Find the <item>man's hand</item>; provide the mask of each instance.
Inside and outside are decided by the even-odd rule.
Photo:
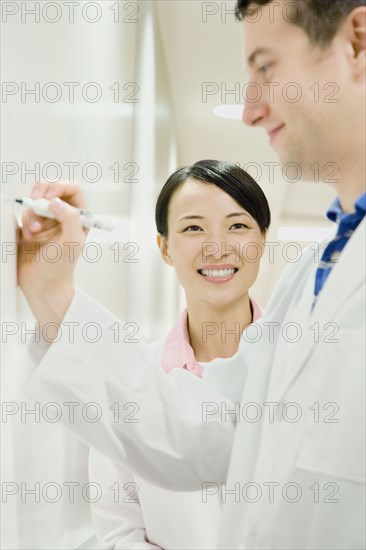
[[[22,217],[23,225],[19,232],[18,257],[18,283],[29,303],[38,321],[43,325],[50,322],[60,324],[69,306],[74,294],[74,270],[86,238],[87,230],[82,227],[79,210],[87,206],[79,186],[72,184],[37,183],[33,188],[30,197],[34,199],[44,198],[51,201],[50,208],[54,214],[56,219],[49,219],[38,216],[29,209],[24,212]]]

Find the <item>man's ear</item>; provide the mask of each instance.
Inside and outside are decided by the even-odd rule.
[[[352,63],[357,70],[357,74],[364,76],[366,64],[366,7],[361,6],[351,11],[345,24],[346,25],[349,42],[352,44]]]
[[[170,266],[174,266],[173,260],[171,258],[169,254],[167,239],[167,238],[162,235],[159,232],[156,237],[157,244],[159,248],[162,257],[165,263],[166,263]]]

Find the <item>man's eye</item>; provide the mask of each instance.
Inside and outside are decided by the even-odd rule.
[[[263,76],[267,76],[269,70],[272,65],[272,63],[268,63],[258,68],[258,72],[262,74]]]
[[[231,229],[240,229],[244,228],[247,229],[250,227],[245,224],[241,223],[235,223],[237,224],[233,224],[230,228]]]
[[[195,225],[191,225],[184,229],[185,232],[189,231],[192,232],[200,231],[202,230],[199,226]]]

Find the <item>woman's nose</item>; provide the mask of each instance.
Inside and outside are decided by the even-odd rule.
[[[216,261],[225,260],[230,256],[234,256],[237,252],[237,248],[239,243],[237,243],[234,235],[228,235],[226,231],[217,231],[208,235],[208,239],[203,244],[203,258],[210,258]]]

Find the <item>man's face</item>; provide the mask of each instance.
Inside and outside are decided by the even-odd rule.
[[[289,4],[283,0],[278,7],[278,2],[263,7],[258,22],[244,21],[244,51],[253,85],[248,87],[243,119],[245,123],[251,126],[261,126],[267,131],[271,144],[278,154],[283,165],[296,162],[302,172],[302,179],[314,180],[314,174],[320,174],[321,179],[336,173],[337,164],[352,139],[352,118],[347,111],[351,95],[349,67],[347,52],[344,41],[337,35],[330,46],[324,49],[311,44],[305,31],[288,20],[292,13],[284,8]]]

